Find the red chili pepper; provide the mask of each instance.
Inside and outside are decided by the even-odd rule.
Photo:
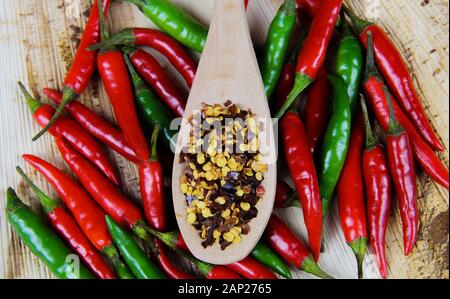
[[[101,251],[107,247],[114,244],[110,236],[104,220],[105,214],[96,204],[81,186],[80,186],[67,175],[57,168],[49,163],[33,155],[23,155],[23,158],[46,178],[56,191],[72,214],[76,220],[78,224],[85,234],[96,248]]]
[[[271,247],[286,261],[298,269],[312,274],[322,278],[333,278],[319,268],[315,262],[311,252],[306,247],[282,221],[273,213],[266,228],[265,237],[270,247]]]
[[[282,107],[286,100],[294,85],[295,79],[295,70],[296,68],[295,61],[289,60],[284,66],[278,82],[273,95],[273,105],[274,103],[273,111],[278,111]]]
[[[73,218],[63,207],[37,187],[28,177],[18,165],[16,169],[38,198],[52,226],[82,259],[93,273],[94,272],[98,278],[105,279],[115,279],[116,276],[104,259],[85,236]]]
[[[109,147],[117,152],[133,163],[138,163],[139,159],[133,150],[125,140],[121,131],[108,122],[103,119],[93,112],[86,106],[79,102],[73,102],[64,107],[77,122],[81,126],[93,136]],[[59,105],[61,103],[62,95],[60,91],[54,89],[44,88],[44,92],[46,96]]]
[[[247,9],[249,1],[250,0],[244,0],[244,4],[246,9]]]
[[[281,120],[281,129],[286,159],[288,164],[290,173],[296,187],[297,193],[301,203],[304,219],[308,232],[309,245],[314,255],[316,261],[319,259],[321,246],[322,232],[322,203],[319,184],[309,141],[300,118],[295,112],[288,112]]]
[[[79,152],[90,161],[110,180],[116,185],[120,185],[120,178],[108,160],[107,156],[102,147],[97,141],[75,122],[65,116],[61,116],[50,129],[49,133],[55,137],[63,138],[75,148]],[[26,99],[28,107],[33,114],[33,117],[38,124],[43,128],[48,123],[55,111],[51,106],[42,104],[33,98],[25,88],[21,82],[19,82],[19,86]]]
[[[300,207],[300,203],[297,199],[297,195],[295,191],[285,182],[281,180],[277,181],[274,207],[277,208],[285,208],[289,207],[294,206]]]
[[[65,106],[80,96],[88,86],[91,77],[95,69],[95,65],[97,53],[94,51],[87,50],[87,47],[98,42],[100,37],[100,26],[98,2],[95,0],[90,10],[90,14],[78,48],[73,61],[70,66],[70,68],[66,75],[64,82],[63,94],[63,98],[55,113],[44,129],[39,132],[33,139],[34,142],[36,140],[41,136],[49,129],[62,113]],[[102,0],[102,9],[107,13],[109,9],[110,0]]]
[[[166,212],[166,200],[164,194],[164,181],[163,170],[161,165],[157,158],[156,146],[159,129],[159,124],[157,124],[153,130],[151,142],[152,146],[151,153],[151,157],[149,161],[142,161],[139,165],[140,187],[142,201],[146,219],[152,227],[159,231],[164,231],[167,225]]]
[[[412,150],[408,136],[406,132],[396,119],[393,109],[391,107],[391,119],[390,126],[386,140],[386,144],[391,175],[393,179],[403,225],[404,251],[405,255],[409,255],[414,247],[417,239],[418,227],[418,215],[416,185],[416,175]],[[386,97],[390,100],[389,96]],[[387,89],[385,92],[388,93]]]
[[[418,96],[411,76],[411,72],[406,65],[402,56],[392,41],[381,27],[356,17],[348,8],[344,7],[345,11],[351,18],[354,26],[358,32],[361,41],[367,49],[367,32],[372,32],[373,38],[373,43],[376,61],[389,88],[393,93],[396,99],[418,131],[427,142],[436,150],[443,151],[444,147],[436,135],[427,117],[422,104]]]
[[[168,76],[157,60],[150,54],[142,50],[138,49],[130,54],[130,59],[133,65],[142,77],[152,88],[158,95],[159,97],[174,114],[181,118],[184,114],[186,102],[185,98],[182,93]]]
[[[313,83],[308,91],[304,115],[305,119],[305,130],[309,138],[312,152],[314,153],[321,142],[325,131],[327,127],[327,119],[329,110],[330,94],[330,88],[325,67],[320,67],[316,81]]]
[[[240,276],[227,268],[223,266],[212,266],[211,270],[209,270],[208,275],[207,273],[206,279],[243,279]]]
[[[432,179],[447,189],[449,189],[449,173],[448,169],[440,160],[429,146],[422,138],[420,134],[402,110],[395,101],[392,102],[396,118],[405,129],[410,139],[412,148],[414,152],[415,159]],[[367,95],[367,99],[371,105],[374,113],[383,130],[387,132],[389,128],[389,121],[390,117],[389,108],[384,89],[384,83],[379,74],[368,74],[363,84],[364,89]]]
[[[319,11],[322,0],[296,0],[298,7],[306,12],[310,17],[314,17],[317,13]]]
[[[169,278],[174,279],[195,279],[195,276],[192,275],[183,271],[176,267],[171,259],[168,255],[167,251],[167,247],[159,240],[155,238],[155,246],[157,251],[155,254],[161,268],[162,268]]]
[[[335,25],[339,15],[343,0],[323,0],[317,13],[314,18],[308,35],[298,56],[297,61],[295,84],[284,105],[277,113],[275,117],[280,118],[289,108],[301,92],[309,86],[317,77],[320,68],[325,60],[327,49],[333,33]]]
[[[389,121],[386,139],[386,144],[391,175],[393,180],[399,204],[403,227],[404,249],[405,256],[410,254],[417,240],[418,224],[417,191],[416,193],[416,174],[412,150],[407,132],[405,130],[397,120],[390,95],[387,86],[383,85],[383,93],[388,105]],[[371,31],[367,31],[367,60],[366,73],[375,78],[379,77],[378,69],[375,64],[373,40]]]
[[[97,57],[97,68],[114,110],[114,114],[126,140],[130,145],[141,160],[148,160],[149,156],[149,150],[143,133],[140,127],[139,121],[136,110],[133,92],[133,88],[130,81],[128,70],[121,52],[116,49],[113,48],[109,49],[101,49]],[[109,34],[104,17],[103,12],[99,12],[100,18],[102,40],[108,38]]]
[[[183,77],[189,87],[191,87],[194,79],[197,68],[197,63],[180,44],[162,31],[146,28],[127,28],[116,34],[107,40],[93,46],[89,47],[89,50],[93,50],[104,47],[123,45],[130,46],[146,46],[154,49],[164,55]]]
[[[227,265],[228,268],[248,279],[277,279],[277,276],[271,271],[267,268],[261,264],[255,259],[251,257],[248,257],[240,261]]]
[[[143,217],[139,209],[135,206],[116,188],[97,171],[90,163],[77,153],[61,139],[57,138],[56,143],[63,159],[78,178],[80,182],[92,197],[105,211],[109,215],[119,224],[128,228],[132,229],[139,221],[143,221]]]
[[[367,203],[367,214],[369,229],[370,244],[377,257],[380,273],[383,278],[387,278],[387,266],[385,248],[385,242],[386,230],[389,218],[391,195],[391,182],[389,172],[387,159],[383,149],[373,135],[364,99],[362,98],[361,103],[365,119],[366,137],[366,143],[362,161]]]
[[[365,138],[364,119],[360,114],[352,128],[350,140],[349,149],[342,173],[337,186],[337,192],[340,221],[343,232],[347,243],[352,249],[356,256],[358,264],[358,277],[363,278],[363,261],[366,250],[367,238],[368,238],[367,227],[363,178],[362,169],[362,152]]]

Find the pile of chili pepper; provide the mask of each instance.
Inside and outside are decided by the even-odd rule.
[[[340,0],[285,0],[271,22],[260,61],[260,70],[272,114],[279,119],[284,156],[295,190],[282,180],[277,183],[275,208],[301,207],[308,238],[308,247],[273,213],[263,237],[246,259],[226,266],[217,266],[202,262],[191,255],[181,235],[168,225],[175,215],[167,209],[168,194],[164,192],[164,174],[172,173],[172,166],[160,160],[159,145],[174,150],[176,131],[171,128],[173,117],[183,117],[187,97],[154,57],[142,47],[151,47],[169,60],[190,89],[195,78],[197,63],[184,47],[202,53],[208,32],[207,28],[169,0],[126,0],[137,6],[160,30],[144,28],[126,28],[111,36],[105,18],[111,1],[95,0],[77,52],[65,79],[62,91],[45,87],[44,94],[59,106],[55,109],[34,99],[19,81],[19,85],[34,119],[43,129],[33,140],[48,130],[75,179],[45,160],[33,155],[23,155],[24,160],[48,181],[61,199],[61,203],[40,190],[19,166],[17,171],[37,197],[52,227],[47,226],[30,208],[23,204],[11,187],[7,191],[6,215],[13,229],[30,249],[58,278],[145,279],[191,279],[199,277],[210,279],[277,279],[276,273],[285,278],[293,278],[287,264],[322,278],[332,278],[318,266],[323,243],[324,223],[336,195],[341,226],[347,243],[355,255],[359,278],[363,278],[363,261],[368,246],[375,253],[381,276],[387,278],[386,233],[394,189],[402,222],[405,255],[411,255],[418,237],[419,213],[417,202],[416,166],[420,166],[434,181],[449,190],[449,171],[434,152],[444,149],[427,117],[400,52],[381,27],[359,18]],[[109,160],[103,145],[113,150],[137,166],[139,170],[142,209],[123,194],[119,173]],[[118,128],[76,100],[86,89],[96,68],[111,103]],[[190,262],[196,271],[192,273],[179,268],[173,260],[170,251]],[[69,254],[77,255],[82,260],[80,270],[73,272],[66,258]],[[304,13],[310,17],[311,24],[296,19]],[[374,125],[381,127],[383,136],[374,133]],[[307,96],[305,106],[300,103],[304,90]],[[294,33],[299,23],[301,34],[298,38]],[[150,141],[145,135],[146,130],[153,131]],[[363,60],[366,48],[366,67]]]

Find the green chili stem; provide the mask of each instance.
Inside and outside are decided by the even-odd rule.
[[[376,65],[375,58],[373,43],[373,39],[372,32],[368,30],[367,35],[367,53],[365,71],[365,77],[364,81],[366,81],[370,79],[371,78],[375,78],[380,81],[382,81],[383,80],[381,75]]]
[[[389,91],[386,86],[383,86],[383,91],[387,102],[388,104],[390,117],[389,115],[389,124],[388,135],[395,136],[402,134],[405,130],[402,126],[398,121],[396,117],[395,112],[392,101],[392,98]]]
[[[275,118],[281,118],[285,113],[291,106],[295,106],[296,101],[298,97],[313,81],[308,75],[299,73],[296,73],[296,76],[294,86],[285,103],[275,115]]]
[[[289,197],[286,201],[285,206],[286,208],[291,207],[299,207],[300,209],[301,205],[297,195],[296,191],[294,191]]]
[[[19,200],[17,195],[14,189],[10,187],[8,187],[7,192],[7,198],[6,211],[9,212],[13,212],[20,208],[27,206],[23,203],[23,202]]]
[[[110,246],[103,248],[102,252],[112,264],[114,269],[118,275],[120,279],[134,279],[135,277],[131,272],[131,271],[128,267],[120,258],[118,254],[117,250],[114,245],[110,245]]]
[[[371,25],[372,25],[372,23],[365,20],[356,16],[352,10],[344,4],[343,3],[342,8],[345,13],[345,14],[349,16],[353,24],[354,29],[357,31],[357,34],[361,34],[364,30],[367,27]]]
[[[368,114],[367,108],[364,97],[362,94],[360,95],[362,111],[364,116],[365,125],[366,133],[366,147],[367,149],[371,149],[375,147],[378,143],[378,141],[374,135],[372,129],[370,121]]]
[[[178,233],[176,232],[160,232],[155,230],[144,223],[139,223],[138,225],[139,227],[155,237],[160,240],[170,248],[175,251],[176,249],[176,245],[178,237]]]
[[[50,120],[46,126],[32,138],[32,141],[36,141],[38,139],[44,134],[45,134],[48,129],[54,124],[61,114],[66,106],[71,102],[76,99],[79,95],[71,88],[67,87],[65,87],[64,86],[62,99],[60,104],[57,108],[55,112]]]
[[[110,37],[106,40],[103,40],[100,42],[90,46],[87,48],[89,51],[93,51],[97,50],[101,48],[105,48],[115,46],[122,45],[127,46],[131,46],[133,45],[135,41],[135,37],[131,28],[127,28],[118,33],[117,33]]]
[[[351,31],[350,25],[349,24],[346,18],[345,14],[343,10],[341,10],[340,15],[341,24],[340,25],[342,29],[342,32],[343,36],[348,36],[353,35]]]
[[[125,54],[123,56],[126,64],[130,73],[135,91],[136,95],[137,94],[142,90],[146,88],[146,85],[140,77],[133,66],[128,55],[129,55],[136,49],[132,47],[126,47],[125,50]]]
[[[362,238],[362,237],[348,244],[352,249],[355,255],[357,260],[358,274],[358,278],[361,279],[363,278],[363,263],[366,251],[367,243],[367,238]]]
[[[50,213],[59,206],[57,202],[51,198],[35,185],[19,166],[15,166],[17,171],[25,181],[30,188],[31,188],[38,198],[46,214]]]
[[[331,276],[321,269],[314,260],[313,256],[308,256],[310,257],[305,258],[302,263],[301,266],[301,270],[314,275],[320,278],[327,279],[333,279],[335,278]]]
[[[32,97],[23,84],[19,80],[18,84],[21,91],[26,100],[26,103],[28,107],[33,114],[37,111],[36,110],[40,108],[43,104],[38,101]]]
[[[177,253],[190,261],[195,265],[197,269],[202,275],[206,277],[209,274],[213,267],[211,264],[201,261],[194,257],[186,253],[181,251],[177,251]]]
[[[101,41],[105,41],[109,39],[110,35],[110,32],[109,27],[106,21],[104,13],[102,4],[102,0],[97,0],[98,11],[99,15],[100,27],[100,33],[101,37],[100,39]],[[103,52],[106,48],[102,48]]]
[[[151,158],[150,156],[151,161],[156,161],[158,160],[157,153],[157,148],[156,150],[157,144],[158,134],[160,129],[160,125],[158,122],[154,127],[152,134],[151,141]]]

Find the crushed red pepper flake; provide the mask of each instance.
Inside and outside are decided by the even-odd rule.
[[[218,104],[210,105],[202,103],[202,110],[192,115],[188,118],[191,128],[188,145],[182,151],[180,155],[180,162],[185,163],[180,180],[180,186],[182,193],[186,196],[187,206],[187,221],[195,227],[203,241],[201,245],[205,248],[219,242],[222,250],[233,244],[240,243],[242,237],[250,232],[249,222],[259,214],[256,205],[265,193],[264,188],[261,184],[264,178],[264,174],[267,170],[267,164],[263,163],[263,156],[259,151],[259,141],[258,134],[263,131],[261,123],[257,121],[256,116],[251,110],[244,110],[227,100],[223,105]]]

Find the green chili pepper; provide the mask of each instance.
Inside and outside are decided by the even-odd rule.
[[[172,3],[168,0],[125,0],[134,4],[158,27],[163,31],[187,47],[192,49],[198,52],[202,52],[205,44],[208,32],[208,29],[192,17]]]
[[[251,254],[253,257],[264,265],[273,270],[277,273],[288,279],[292,279],[292,275],[289,269],[280,257],[271,249],[264,243],[260,241],[254,248]]]
[[[64,279],[93,279],[95,278],[80,262],[78,270],[70,261],[70,256],[76,256],[52,230],[33,211],[20,200],[15,192],[12,188],[8,188],[7,193],[7,203],[6,212],[8,221],[20,238],[31,250],[52,272],[57,278]]]
[[[131,270],[138,279],[162,279],[166,278],[164,274],[150,261],[142,250],[135,241],[131,235],[124,230],[110,217],[106,215],[106,222],[109,230],[113,239],[121,254],[130,268]]]
[[[286,58],[289,44],[296,22],[296,6],[294,0],[285,0],[271,23],[265,45],[264,54],[263,53],[260,69],[267,98],[270,99],[273,93],[283,68]]]
[[[319,180],[322,199],[323,211],[323,215],[327,214],[333,195],[337,183],[344,165],[348,149],[351,129],[351,115],[349,99],[346,83],[338,76],[331,75],[327,77],[330,80],[333,92],[333,100],[332,115],[329,121],[322,146],[322,150],[319,162]]]
[[[336,59],[336,73],[342,78],[346,85],[349,98],[351,111],[353,115],[358,103],[359,95],[359,90],[363,67],[364,62],[363,57],[363,51],[360,43],[357,37],[353,35],[349,25],[346,21],[345,16],[341,15],[341,25],[342,37],[339,43]]]
[[[136,101],[138,106],[138,109],[142,119],[153,128],[158,123],[160,126],[159,134],[165,145],[170,149],[172,145],[174,150],[176,146],[176,141],[173,137],[176,132],[170,129],[172,119],[171,114],[167,107],[163,104],[140,77],[132,65],[126,53],[124,58],[130,72],[134,88]],[[129,51],[129,49],[125,49],[125,53]]]

